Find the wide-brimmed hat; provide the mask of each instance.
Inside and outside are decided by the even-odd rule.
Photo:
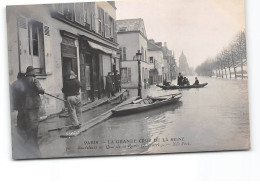
[[[68,78],[72,79],[76,79],[77,78],[77,74],[76,76],[75,73],[72,71],[70,71],[70,77]]]
[[[28,66],[26,70],[26,75],[36,75],[36,72],[33,66]]]

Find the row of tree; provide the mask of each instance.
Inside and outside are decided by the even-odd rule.
[[[240,77],[243,79],[245,73],[244,68],[247,64],[246,40],[246,36],[245,31],[240,31],[235,37],[231,43],[213,58],[207,58],[201,65],[196,68],[196,73],[200,76],[210,76],[210,77],[214,75],[217,77],[226,78],[231,78],[233,73],[235,78]],[[241,71],[237,72],[237,67],[241,67]]]

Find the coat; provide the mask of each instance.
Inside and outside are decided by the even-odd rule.
[[[177,85],[182,85],[183,83],[183,76],[181,75],[179,76],[178,77],[178,81]]]
[[[25,80],[24,78],[25,84],[25,103],[24,105],[25,109],[36,109],[40,107],[41,105],[41,99],[39,94],[44,94],[44,91],[39,81],[33,76],[26,76]]]

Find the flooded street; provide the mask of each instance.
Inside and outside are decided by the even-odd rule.
[[[152,85],[149,90],[143,91],[143,97],[148,95],[153,96],[157,96],[181,92],[183,96],[178,103],[170,105],[149,111],[122,117],[114,117],[90,129],[76,137],[68,138],[59,138],[57,132],[50,133],[51,136],[57,137],[48,142],[41,142],[41,148],[42,156],[45,157],[55,156],[60,157],[77,156],[112,155],[159,153],[174,152],[205,151],[247,149],[249,148],[249,138],[248,99],[247,80],[222,79],[210,78],[199,78],[200,83],[208,82],[209,83],[206,87],[197,89],[171,90],[166,91]],[[89,119],[93,118],[93,113],[83,113],[84,119]],[[130,90],[131,96],[135,96],[138,90]],[[188,79],[192,82],[194,77]],[[176,85],[176,80],[172,82]]]

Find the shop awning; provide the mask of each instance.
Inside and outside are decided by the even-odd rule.
[[[112,56],[116,56],[116,51],[114,51],[105,47],[102,46],[90,41],[88,41],[88,42],[91,48],[92,47],[94,49],[100,50],[101,51],[107,54],[112,54]]]

